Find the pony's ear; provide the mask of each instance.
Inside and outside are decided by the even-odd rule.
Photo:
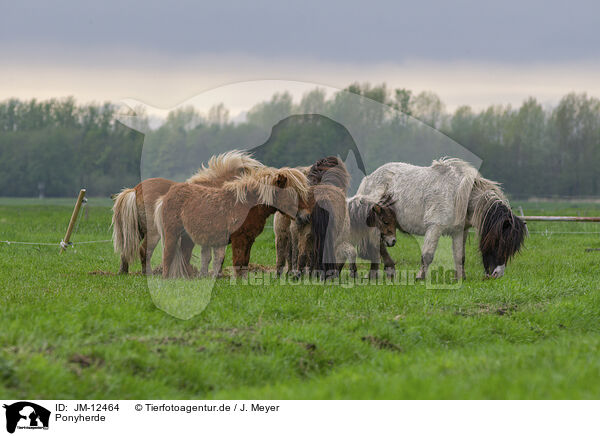
[[[283,174],[278,174],[277,178],[275,181],[275,186],[276,186],[280,188],[285,188],[287,183],[287,177]]]

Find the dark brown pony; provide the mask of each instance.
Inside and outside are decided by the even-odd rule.
[[[290,216],[295,216],[298,210],[305,208],[308,189],[306,178],[299,170],[288,168],[275,169],[264,167],[224,184],[220,189],[186,183],[174,184],[166,195],[156,202],[155,221],[163,240],[163,277],[189,277],[189,270],[185,262],[183,241],[188,238],[192,243],[215,249],[213,273],[215,277],[220,274],[226,246],[232,242],[233,262],[236,275],[244,275],[247,271],[251,248],[255,239],[262,231],[268,216],[278,211]]]
[[[301,269],[312,270],[315,262],[314,253],[314,236],[310,224],[311,218],[309,213],[300,216],[300,224],[293,221],[281,214],[277,213],[274,219],[274,227],[276,246],[276,271],[279,276],[287,263],[288,271],[298,277],[299,273],[298,264],[300,252],[304,253],[302,260],[303,265]],[[309,186],[326,185],[331,185],[341,189],[345,195],[348,190],[350,182],[350,176],[343,161],[335,156],[328,156],[317,161],[309,167],[299,167],[307,176]]]
[[[349,242],[350,232],[350,225],[346,201],[346,195],[350,182],[350,176],[343,161],[333,155],[319,160],[310,167],[307,177],[311,186],[309,199],[310,213],[299,212],[297,220],[294,224],[297,237],[294,249],[298,251],[297,264],[294,275],[298,277],[304,272],[317,271],[321,277],[326,277],[339,274],[346,260],[350,259],[351,264],[355,263],[356,252]]]
[[[113,228],[113,241],[115,252],[119,253],[121,258],[119,273],[127,273],[130,265],[139,254],[143,273],[151,274],[151,267],[150,263],[153,252],[160,239],[154,220],[155,204],[158,199],[167,193],[170,188],[175,182],[162,178],[152,178],[143,181],[133,188],[125,189],[115,197],[112,222]],[[247,153],[234,150],[213,157],[193,176],[186,182],[205,186],[220,187],[225,182],[264,166]],[[183,248],[188,264],[193,246],[189,240],[183,240]],[[203,250],[202,257],[210,262],[210,251]]]

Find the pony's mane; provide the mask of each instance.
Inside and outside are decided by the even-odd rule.
[[[307,176],[310,185],[327,184],[335,186],[347,192],[350,182],[350,176],[344,163],[342,160],[335,156],[328,156],[317,161],[309,168]]]
[[[387,194],[378,200],[365,195],[358,194],[347,199],[348,212],[352,228],[359,228],[367,223],[368,217],[374,205],[378,204],[382,207],[391,207],[394,202],[391,196]]]
[[[261,203],[269,205],[274,205],[276,190],[280,188],[276,184],[280,176],[286,177],[286,184],[284,188],[292,188],[301,199],[306,200],[309,193],[307,178],[299,169],[285,167],[278,169],[264,166],[249,173],[239,176],[233,180],[224,183],[223,188],[228,191],[234,193],[238,202],[245,203],[249,192],[255,192]]]
[[[471,223],[479,232],[482,227],[482,225],[487,215],[494,205],[498,204],[502,204],[510,210],[510,205],[508,200],[500,188],[500,183],[486,179],[479,175],[474,181],[471,192],[471,198],[473,210],[473,215],[471,219]]]
[[[216,179],[231,179],[257,169],[264,167],[264,165],[252,157],[250,153],[237,150],[234,150],[214,156],[209,159],[207,166],[203,165],[195,174],[186,181],[188,183],[204,183],[212,181]]]

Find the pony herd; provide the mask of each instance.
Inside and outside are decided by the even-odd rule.
[[[371,261],[369,277],[376,278],[381,261],[389,277],[395,273],[395,263],[387,251],[396,241],[396,230],[424,236],[420,269],[417,278],[423,280],[433,259],[439,237],[446,234],[452,237],[456,276],[463,279],[465,242],[469,226],[476,227],[480,237],[479,245],[487,277],[502,277],[507,261],[519,251],[527,232],[524,222],[512,213],[508,202],[497,184],[484,178],[469,163],[456,159],[442,159],[425,168],[402,163],[385,164],[363,179],[356,195],[347,198],[351,177],[340,158],[331,156],[319,160],[309,167],[275,168],[265,166],[247,153],[234,150],[211,158],[208,164],[182,184],[161,178],[148,178],[133,188],[122,190],[115,198],[112,223],[114,248],[121,256],[120,273],[126,273],[139,255],[143,274],[152,274],[151,259],[158,242],[162,239],[163,248],[161,269],[163,278],[186,278],[208,276],[211,260],[213,277],[221,276],[226,247],[231,243],[233,271],[238,277],[248,272],[252,244],[263,230],[269,216],[274,214],[273,226],[275,234],[276,270],[279,276],[286,270],[293,277],[315,274],[324,279],[338,275],[347,262],[352,277],[357,275],[356,256]],[[201,246],[200,270],[191,264],[194,245]]]

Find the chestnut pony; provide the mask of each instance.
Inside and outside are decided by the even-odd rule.
[[[209,187],[187,183],[174,184],[166,195],[160,198],[155,205],[155,222],[163,241],[163,278],[189,277],[190,273],[184,258],[186,246],[184,241],[188,240],[195,244],[215,248],[213,276],[217,277],[221,271],[226,246],[231,242],[234,270],[237,276],[247,273],[251,247],[256,237],[263,231],[267,217],[277,211],[295,217],[299,209],[303,210],[309,207],[306,203],[308,192],[307,180],[303,173],[294,168],[285,168],[277,169],[264,167],[225,183],[219,188]],[[207,274],[207,268],[203,267],[200,274]]]
[[[130,265],[139,254],[142,265],[142,272],[151,274],[151,266],[150,261],[154,250],[160,238],[154,222],[154,206],[158,198],[166,194],[171,186],[177,183],[163,178],[150,178],[140,183],[133,188],[126,188],[116,195],[112,218],[114,251],[120,254],[121,260],[119,273],[127,273]],[[212,157],[195,175],[187,179],[188,183],[217,187],[222,186],[224,182],[264,166],[249,154],[235,150]],[[185,241],[187,263],[192,252],[189,248],[189,241]],[[206,253],[203,248],[203,259],[207,258],[210,263],[210,250]]]

